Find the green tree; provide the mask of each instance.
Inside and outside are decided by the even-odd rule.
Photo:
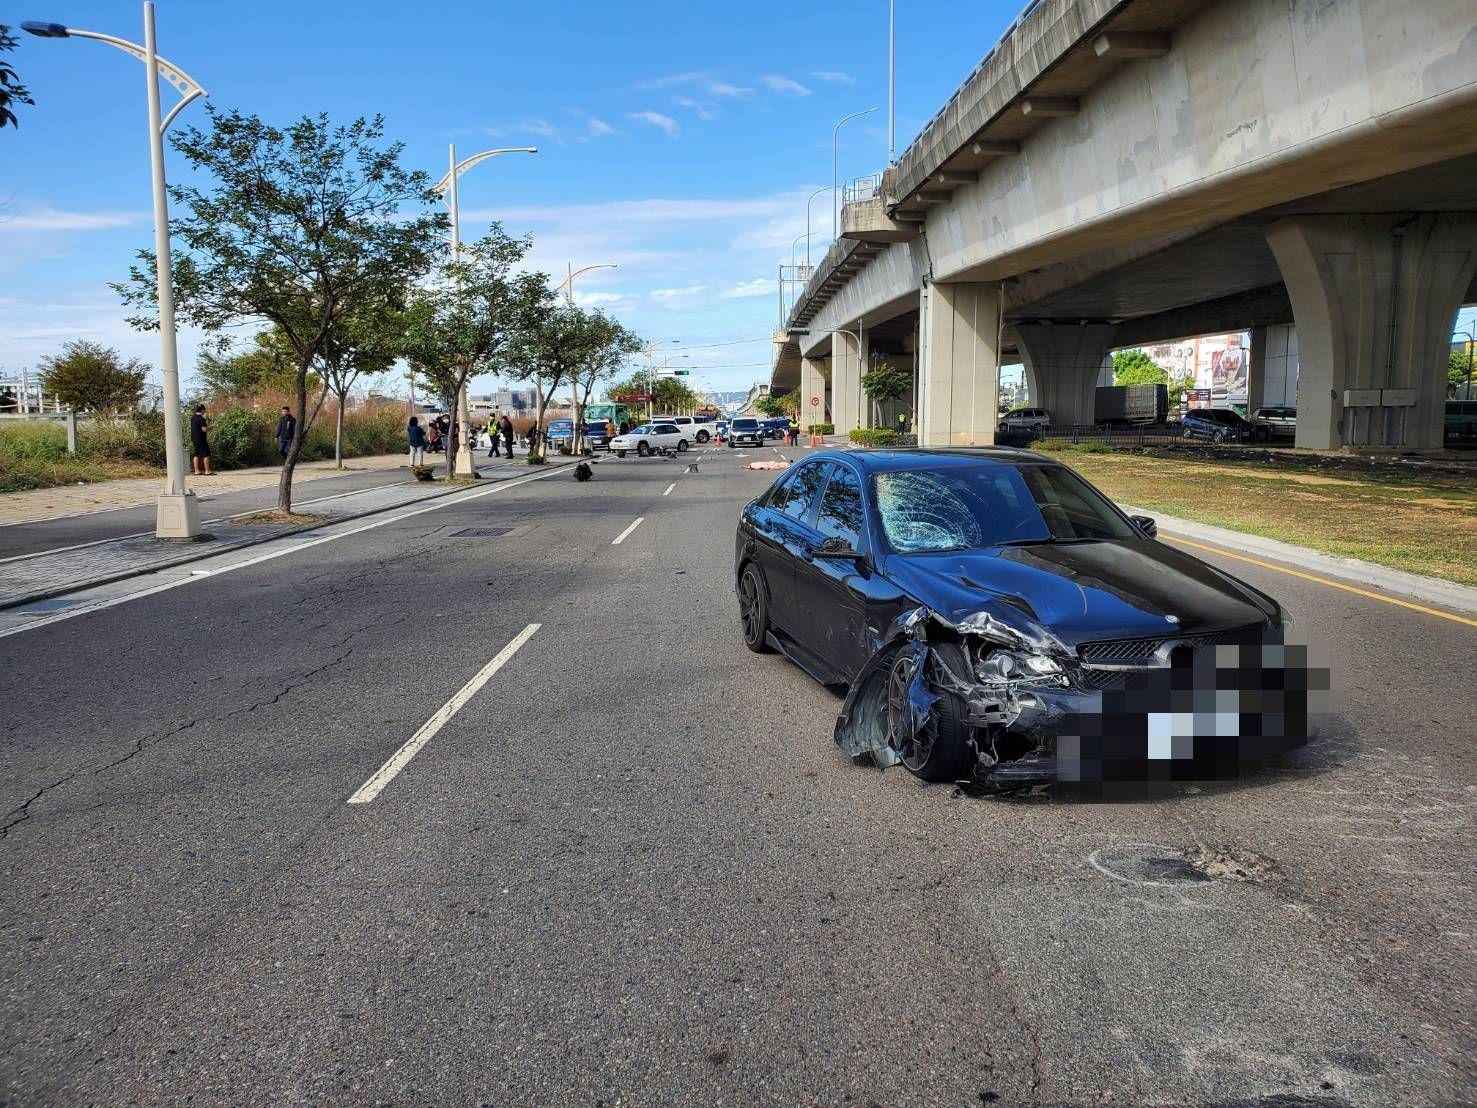
[[[12,109],[11,104],[35,105],[31,97],[27,88],[19,82],[18,75],[12,66],[6,61],[0,61],[0,128],[8,124],[18,128],[18,120]],[[0,53],[14,50],[19,41],[10,33],[9,26],[0,23]]]
[[[381,117],[335,126],[324,115],[308,116],[282,129],[251,115],[210,109],[211,130],[188,127],[170,140],[207,186],[175,185],[169,189],[175,208],[175,295],[183,322],[213,332],[246,322],[263,321],[278,329],[294,352],[293,403],[298,422],[278,483],[278,509],[290,513],[293,473],[309,428],[308,373],[338,327],[429,271],[445,247],[441,237],[448,225],[425,173],[407,171],[400,165],[401,144],[384,145]],[[153,254],[142,250],[128,282],[114,286],[139,314],[129,321],[142,328],[158,327]]]
[[[877,425],[876,419],[880,406],[900,399],[911,391],[913,386],[913,375],[908,371],[896,367],[885,361],[877,365],[863,376],[861,382],[863,389],[873,403],[873,426]]]
[[[337,399],[335,423],[335,462],[337,468],[343,469],[343,439],[345,415],[350,389],[364,375],[375,376],[389,371],[404,348],[405,324],[402,292],[385,301],[363,305],[359,310],[341,320],[341,326],[335,327],[321,348],[319,358],[327,388]]]
[[[1119,385],[1148,384],[1168,384],[1169,379],[1168,373],[1152,360],[1148,354],[1138,349],[1117,351],[1113,353],[1114,384]]]
[[[564,303],[555,293],[545,290],[542,296],[527,303],[504,371],[516,379],[533,384],[537,399],[535,425],[542,430],[549,398],[566,381],[572,382],[581,368],[590,358],[598,356],[611,336],[608,318]],[[530,465],[546,461],[546,442],[541,434],[529,459]]]
[[[216,399],[250,399],[264,392],[290,393],[295,385],[296,355],[290,344],[278,330],[270,329],[258,333],[240,348],[224,342],[208,343],[198,351],[196,370],[199,386],[206,396]],[[310,379],[310,390],[318,385]]]
[[[1477,348],[1471,347],[1464,343],[1457,347],[1453,347],[1449,353],[1447,397],[1454,397],[1458,387],[1471,381],[1477,382]]]
[[[574,371],[571,384],[575,402],[573,447],[576,452],[583,450],[583,429],[586,407],[598,383],[611,379],[628,358],[642,349],[641,341],[637,336],[613,319],[597,312],[592,320],[591,352],[584,362]]]
[[[141,398],[149,366],[136,359],[123,360],[117,351],[89,341],[74,341],[64,345],[60,355],[43,357],[39,362],[43,389],[74,410],[90,412],[112,418],[120,411],[135,408]]]
[[[800,394],[794,391],[779,395],[769,393],[756,398],[754,407],[762,414],[771,418],[794,417],[798,415]]]
[[[459,436],[459,399],[465,383],[472,376],[499,370],[521,331],[527,314],[543,301],[547,276],[537,273],[514,274],[530,246],[529,239],[510,239],[495,222],[486,236],[465,250],[468,260],[447,266],[436,282],[413,295],[404,315],[402,352],[440,398],[450,416],[452,434],[447,446],[448,473],[453,471]]]

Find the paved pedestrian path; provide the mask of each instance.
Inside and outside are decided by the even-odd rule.
[[[130,507],[152,502],[161,492],[162,477],[146,477],[53,487],[0,494],[0,526],[10,525]],[[199,497],[276,486],[280,472],[278,465],[225,471],[206,477],[190,477],[189,486]],[[344,469],[338,469],[332,460],[300,463],[295,469],[294,486],[311,481],[342,476],[347,472],[402,468],[408,468],[407,454],[369,456],[345,460]]]
[[[469,485],[414,481],[407,475],[403,482],[349,493],[316,502],[309,509],[314,516],[325,517],[313,523],[254,523],[237,516],[210,523],[206,540],[187,543],[168,542],[142,536],[109,539],[70,548],[20,556],[0,561],[0,609],[35,604],[38,611],[51,599],[73,591],[191,562],[288,534],[396,508],[403,505],[467,491]],[[484,480],[509,480],[531,472],[521,458],[514,461],[493,461],[478,467]],[[570,463],[571,459],[551,456],[550,466]]]

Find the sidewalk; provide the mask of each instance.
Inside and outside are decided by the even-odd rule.
[[[41,521],[55,518],[130,507],[151,503],[159,495],[163,482],[162,476],[127,479],[29,490],[0,494],[0,526]],[[203,499],[215,494],[277,486],[280,466],[266,466],[226,471],[207,477],[190,477],[188,487]],[[408,453],[360,457],[346,460],[342,470],[336,468],[332,460],[300,463],[295,469],[294,486],[314,480],[339,476],[349,472],[408,467]]]
[[[184,564],[295,533],[473,489],[479,485],[414,481],[407,472],[401,483],[349,493],[313,505],[312,513],[325,518],[306,524],[269,524],[240,522],[236,516],[210,524],[207,539],[197,542],[173,543],[146,537],[110,539],[71,548],[20,556],[6,561],[0,574],[0,609],[34,604],[39,615],[64,594]],[[506,481],[542,470],[519,459],[478,465],[484,481]],[[549,458],[548,468],[555,468],[581,459],[554,455]],[[157,482],[150,481],[151,497],[157,493]]]

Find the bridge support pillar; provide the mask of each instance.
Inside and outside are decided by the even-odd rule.
[[[807,431],[815,423],[833,422],[827,399],[827,378],[823,359],[804,357],[801,362],[800,397],[798,420],[803,430]]]
[[[1061,427],[1093,424],[1095,416],[1095,388],[1101,384],[1113,384],[1108,361],[1116,329],[1108,324],[1053,324],[1021,324],[1016,327],[1031,406],[1044,408],[1051,413],[1052,426]]]
[[[1477,212],[1406,214],[1298,215],[1272,223],[1264,230],[1287,287],[1297,328],[1299,372],[1297,446],[1316,449],[1358,446],[1439,449],[1443,444],[1446,371],[1452,325],[1477,270]]]
[[[862,420],[863,412],[861,405],[861,353],[856,336],[842,332],[832,333],[831,369],[832,409],[836,433],[843,436],[864,425]]]
[[[993,445],[998,424],[999,360],[1001,309],[1000,284],[993,282],[932,283],[925,288],[922,314],[919,391],[918,438],[921,446]]]

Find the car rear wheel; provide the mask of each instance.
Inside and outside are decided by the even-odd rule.
[[[889,744],[900,753],[904,766],[920,779],[931,782],[956,781],[967,775],[971,750],[957,700],[948,693],[939,695],[933,710],[932,729],[925,723],[914,726],[908,691],[916,670],[916,663],[907,650],[899,653],[888,673],[884,705]]]
[[[685,452],[688,448],[687,440],[679,440],[677,447],[678,452]]]
[[[751,651],[757,653],[768,653],[767,634],[768,630],[767,607],[767,594],[760,571],[752,564],[747,564],[741,572],[738,585],[738,592],[742,631],[745,645]]]
[[[638,442],[637,451],[638,456],[645,457],[649,455],[650,451],[649,445],[644,441]]]
[[[696,436],[696,441],[700,444],[704,444],[708,442],[711,436],[705,431],[699,431]]]

